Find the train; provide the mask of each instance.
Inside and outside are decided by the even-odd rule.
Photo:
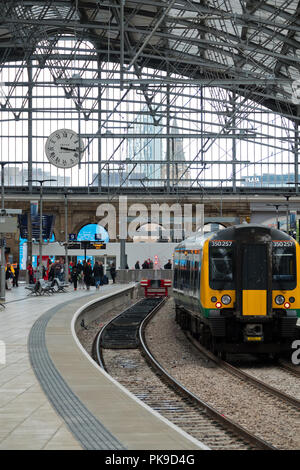
[[[232,226],[216,232],[202,235],[196,234],[177,245],[174,252],[174,265],[173,290],[177,323],[185,330],[189,331],[200,343],[217,355],[224,358],[229,353],[246,353],[265,354],[278,357],[291,351],[292,342],[298,337],[297,321],[300,316],[300,246],[296,240],[284,232],[274,228],[250,223]]]

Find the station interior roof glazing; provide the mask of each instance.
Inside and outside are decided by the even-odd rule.
[[[60,187],[87,188],[92,192],[145,190],[151,193],[176,191],[181,192],[226,190],[231,192],[282,191],[298,192],[299,174],[298,169],[300,82],[300,2],[295,0],[149,0],[142,2],[135,0],[8,0],[0,2],[0,159],[4,162],[5,186],[14,191],[27,187],[27,180],[43,178],[55,179],[47,189]],[[74,129],[84,141],[81,165],[71,169],[57,168],[48,161],[44,151],[45,142],[50,133],[61,128]]]

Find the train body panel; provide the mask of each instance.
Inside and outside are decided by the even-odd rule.
[[[279,352],[289,349],[292,341],[296,336],[296,321],[300,314],[300,285],[299,280],[300,258],[300,247],[296,241],[282,231],[262,226],[249,224],[231,227],[210,235],[199,237],[195,236],[183,242],[176,247],[174,257],[174,297],[176,305],[176,318],[183,328],[190,330],[200,341],[218,351],[251,352]]]

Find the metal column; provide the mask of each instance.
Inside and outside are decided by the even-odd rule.
[[[5,300],[5,286],[6,282],[5,277],[5,244],[4,246],[5,240],[4,235],[5,234],[1,233],[0,241],[1,245],[1,278],[0,276],[1,284],[0,288],[1,290],[1,300]],[[4,216],[4,164],[2,164],[1,167],[1,212]]]
[[[69,278],[68,273],[69,269],[68,256],[68,204],[67,193],[64,194],[65,212],[65,282],[69,282]]]
[[[294,169],[295,177],[295,192],[298,193],[299,193],[299,170],[298,166],[299,160],[298,156],[299,148],[299,127],[298,120],[296,120],[295,123],[295,135],[294,154],[294,165],[295,171]]]
[[[102,141],[101,137],[102,129],[102,88],[100,84],[98,87],[98,142],[98,176],[97,180],[98,188],[98,193],[101,193],[102,189],[101,165],[102,157]],[[102,61],[98,60],[98,78],[101,79],[101,62]]]
[[[29,59],[27,63],[28,83],[28,116],[27,120],[28,124],[28,139],[27,143],[28,155],[28,182],[29,192],[32,192],[32,175],[33,177],[32,168],[32,141],[33,137],[32,108],[33,103],[32,96],[33,85],[32,78],[32,61]]]
[[[124,239],[120,239],[120,269],[125,269],[127,264],[126,246],[126,240]]]

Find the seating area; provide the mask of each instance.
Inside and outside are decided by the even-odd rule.
[[[46,281],[43,279],[38,280],[35,284],[26,286],[25,289],[29,290],[28,296],[36,295],[37,296],[46,295],[44,294],[50,295],[55,293],[66,292],[67,292],[66,288],[70,285],[69,284],[59,280],[58,278],[53,279],[55,280],[50,281]]]

